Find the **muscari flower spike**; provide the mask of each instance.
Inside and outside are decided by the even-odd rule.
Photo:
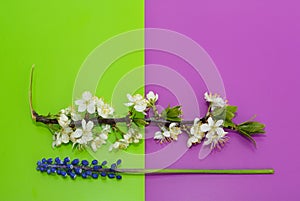
[[[91,178],[96,179],[101,178],[105,178],[121,180],[122,176],[118,173],[117,168],[121,163],[121,159],[118,160],[109,167],[107,165],[107,160],[100,163],[96,160],[92,160],[90,163],[88,160],[84,160],[74,159],[72,160],[68,157],[62,159],[57,156],[54,160],[51,158],[48,159],[44,158],[37,162],[37,170],[43,173],[45,172],[50,175],[55,174],[65,177],[69,176],[73,179],[80,176],[84,179]]]

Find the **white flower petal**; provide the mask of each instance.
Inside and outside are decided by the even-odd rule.
[[[87,106],[87,112],[91,114],[95,113],[95,104],[93,103],[89,103]]]
[[[118,147],[119,149],[120,143],[121,142],[116,142],[113,144],[113,148],[117,149]]]
[[[209,117],[208,120],[208,124],[211,128],[215,123],[213,119],[211,118],[213,117]]]
[[[148,100],[156,98],[155,97],[155,96],[153,92],[154,91],[150,91],[146,96]]]
[[[171,135],[169,131],[165,131],[164,133],[163,131],[163,136],[168,137],[172,136]]]
[[[205,92],[204,97],[207,102],[211,102],[212,101],[211,96],[212,95],[207,93],[209,92]]]
[[[82,95],[82,99],[87,101],[92,99],[92,93],[88,91],[85,91]]]
[[[88,131],[91,131],[93,129],[94,125],[95,124],[91,121],[88,121],[87,126],[86,124],[86,129],[84,130]]]
[[[78,112],[84,112],[86,109],[86,105],[84,104],[82,104],[78,106]]]
[[[200,120],[201,119],[196,117],[194,120],[194,125],[198,124],[198,123]]]
[[[177,123],[174,123],[174,122],[170,124],[169,127],[171,129],[174,127],[176,127]]]
[[[217,128],[215,129],[217,134],[220,136],[221,136],[226,132],[222,129],[224,128]]]
[[[154,139],[159,139],[159,140],[163,139],[163,136],[161,131],[157,131],[155,134]]]
[[[206,135],[206,138],[211,138],[215,135],[215,131],[213,130],[209,131]]]
[[[82,119],[82,123],[81,121],[82,125],[83,130],[86,130],[86,123],[85,119]]]
[[[207,124],[203,124],[200,126],[200,129],[202,132],[206,132],[211,130],[211,127]]]
[[[78,100],[76,100],[75,103],[77,105],[83,105],[84,103],[84,101],[80,99]]]
[[[100,133],[100,138],[104,140],[107,140],[108,138],[108,136],[107,135],[102,133],[101,135]]]
[[[135,104],[131,102],[129,103],[124,103],[124,105],[129,107],[130,106],[134,105]]]
[[[127,94],[127,97],[130,102],[134,102],[135,101],[133,97],[131,96],[133,95]]]
[[[218,120],[215,124],[216,127],[218,127],[222,125],[223,125],[224,120],[223,122],[223,120]]]
[[[148,106],[144,105],[136,105],[135,104],[134,109],[139,112],[143,112],[146,108]]]
[[[82,129],[76,129],[74,133],[71,134],[71,137],[76,138],[77,138],[81,137],[83,133]]]
[[[64,144],[65,142],[65,144],[69,142],[69,135],[65,134],[63,134],[61,139]]]

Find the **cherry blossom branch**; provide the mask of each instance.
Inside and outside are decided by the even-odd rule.
[[[127,117],[115,118],[106,118],[96,117],[88,119],[89,118],[85,118],[86,121],[91,121],[95,124],[108,124],[112,126],[116,125],[118,123],[128,123],[128,121],[132,121],[133,120],[129,118],[131,117],[125,116]],[[147,126],[151,124],[163,124],[168,125],[172,123],[177,123],[180,125],[192,125],[194,121],[190,120],[183,120],[179,122],[175,122],[166,120],[149,118],[138,118],[136,119],[144,120],[149,124],[145,125]],[[40,115],[34,110],[32,110],[32,119],[37,122],[39,122],[45,124],[59,124],[57,119],[55,118],[51,118],[46,116]],[[77,126],[81,126],[81,120],[77,121],[71,121],[70,126],[71,127],[73,128]]]
[[[145,97],[139,94],[131,95],[127,93],[127,98],[129,102],[124,104],[129,110],[128,114],[124,117],[118,118],[114,117],[114,108],[101,98],[92,95],[90,91],[85,91],[82,95],[81,99],[77,99],[74,106],[63,109],[56,115],[40,115],[34,110],[32,100],[32,89],[34,65],[33,64],[30,76],[29,101],[31,116],[34,121],[48,125],[54,136],[53,146],[59,146],[63,143],[66,144],[72,141],[73,147],[78,146],[80,148],[89,146],[95,151],[107,142],[108,136],[113,131],[116,137],[114,142],[109,149],[125,149],[132,143],[138,143],[143,138],[139,128],[145,126],[152,124],[156,125],[159,129],[154,135],[154,139],[163,142],[178,141],[178,136],[184,132],[189,136],[187,143],[187,147],[203,143],[204,147],[209,147],[209,149],[220,148],[228,141],[228,133],[223,129],[238,131],[237,133],[248,139],[255,145],[257,145],[252,137],[256,134],[260,134],[265,132],[265,125],[251,120],[239,124],[235,124],[232,119],[236,116],[237,107],[228,104],[226,100],[221,97],[217,94],[205,93],[204,98],[208,104],[208,109],[206,115],[201,118],[197,117],[193,120],[182,120],[182,113],[181,106],[168,107],[159,113],[155,104],[158,100],[158,95],[151,91]],[[118,127],[117,123],[125,123],[127,127],[127,131],[123,131]],[[153,117],[145,118],[145,115],[150,114],[150,109],[154,113]]]

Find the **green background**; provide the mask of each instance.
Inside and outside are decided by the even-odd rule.
[[[31,65],[36,64],[33,101],[35,109],[42,114],[55,113],[72,103],[74,82],[81,65],[90,52],[105,40],[120,33],[130,30],[144,27],[144,2],[140,0],[122,1],[79,1],[73,0],[59,1],[55,0],[49,1],[39,1],[35,0],[23,1],[12,0],[0,2],[0,30],[1,100],[2,111],[1,120],[1,144],[0,148],[1,160],[1,177],[0,200],[144,200],[144,176],[125,176],[122,181],[110,180],[84,180],[80,178],[74,181],[69,178],[62,178],[58,176],[49,176],[35,171],[36,161],[44,157],[66,156],[92,159],[93,157],[87,152],[72,151],[70,146],[65,146],[55,149],[51,149],[52,139],[51,133],[45,128],[37,125],[31,120],[30,115],[28,98],[29,76]],[[136,67],[144,64],[144,55],[142,51],[131,54],[128,58],[121,59],[114,63],[108,74],[115,78],[104,77],[101,83],[105,86],[114,86],[122,75]],[[97,96],[104,96],[108,102],[111,98],[111,87],[97,87]],[[130,151],[138,153],[144,153],[143,143],[139,147],[135,147]],[[141,82],[143,82],[143,72],[139,70]],[[143,87],[137,85],[143,93]],[[143,166],[144,161],[137,162]]]

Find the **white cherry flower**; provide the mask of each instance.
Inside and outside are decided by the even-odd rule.
[[[133,106],[136,111],[144,113],[144,112],[147,107],[147,102],[143,97],[142,95],[138,94],[137,94],[133,96],[129,94],[127,94],[127,97],[129,101],[129,103],[125,103],[125,106]]]
[[[99,136],[95,137],[91,143],[91,147],[94,152],[98,151],[96,150],[99,149],[103,144],[107,144],[106,143],[108,136],[104,134],[100,134]]]
[[[108,137],[109,131],[110,133],[110,125],[104,125],[103,124],[101,133],[96,136],[91,143],[91,147],[94,152],[96,152],[98,148],[99,149],[103,144],[106,144]]]
[[[190,130],[190,132],[191,136],[189,138],[187,142],[187,147],[191,147],[192,145],[192,144],[196,143],[200,143],[204,136],[205,136],[204,132],[201,131],[201,122],[199,118],[195,118],[194,121],[194,123]]]
[[[74,106],[70,106],[69,109],[72,121],[73,120],[74,121],[78,121],[83,119],[83,115],[77,112]]]
[[[154,139],[159,140],[162,142],[166,140],[166,138],[170,138],[171,134],[169,130],[167,130],[164,126],[163,128],[162,126],[161,131],[157,131],[154,136]]]
[[[171,139],[177,141],[178,139],[178,135],[182,133],[181,129],[179,129],[181,128],[177,126],[177,123],[171,123],[169,126],[170,137],[173,138]]]
[[[205,100],[210,103],[211,103],[211,110],[213,110],[217,108],[221,108],[225,107],[227,103],[226,102],[226,101],[217,94],[212,95],[211,93],[206,92],[204,95]]]
[[[84,112],[86,111],[91,114],[95,113],[95,99],[92,95],[91,92],[87,91],[82,94],[82,99],[77,100],[76,99],[75,104],[78,105],[78,112]]]
[[[74,143],[74,144],[79,143],[77,144],[85,145],[92,140],[93,140],[93,137],[92,130],[94,126],[94,123],[92,121],[88,121],[88,124],[83,118],[82,123],[82,128],[77,128],[73,134],[72,132],[71,139]]]
[[[129,143],[139,143],[139,142],[142,138],[143,137],[141,133],[140,133],[138,129],[130,128],[124,136],[124,140],[128,142]]]
[[[200,130],[203,132],[207,132],[206,136],[206,140],[204,141],[204,145],[211,145],[210,148],[212,149],[216,147],[219,147],[219,144],[223,145],[227,140],[227,138],[226,134],[227,134],[221,126],[223,125],[223,120],[219,120],[215,122],[210,116],[208,119],[208,123],[204,124],[201,125]]]
[[[70,111],[71,107],[68,107],[64,109],[61,109],[60,113],[62,114],[69,115],[71,110]]]
[[[129,144],[125,139],[121,139],[115,142],[115,143],[110,146],[109,151],[122,149],[126,149],[129,145]]]
[[[59,146],[63,143],[65,144],[69,143],[70,137],[70,136],[73,132],[73,130],[69,127],[65,127],[63,128],[62,128],[60,132],[56,132],[54,138],[53,146]]]
[[[58,122],[61,127],[63,128],[68,127],[71,121],[67,116],[67,115],[63,113],[61,114],[60,115],[58,119]]]
[[[114,111],[114,108],[112,107],[108,104],[104,103],[103,99],[101,98],[100,98],[96,100],[96,104],[98,115],[102,117],[103,118],[108,118],[108,117],[113,115]]]
[[[148,104],[153,104],[157,101],[159,96],[157,95],[159,94],[155,94],[153,93],[155,92],[151,91],[146,95]]]

